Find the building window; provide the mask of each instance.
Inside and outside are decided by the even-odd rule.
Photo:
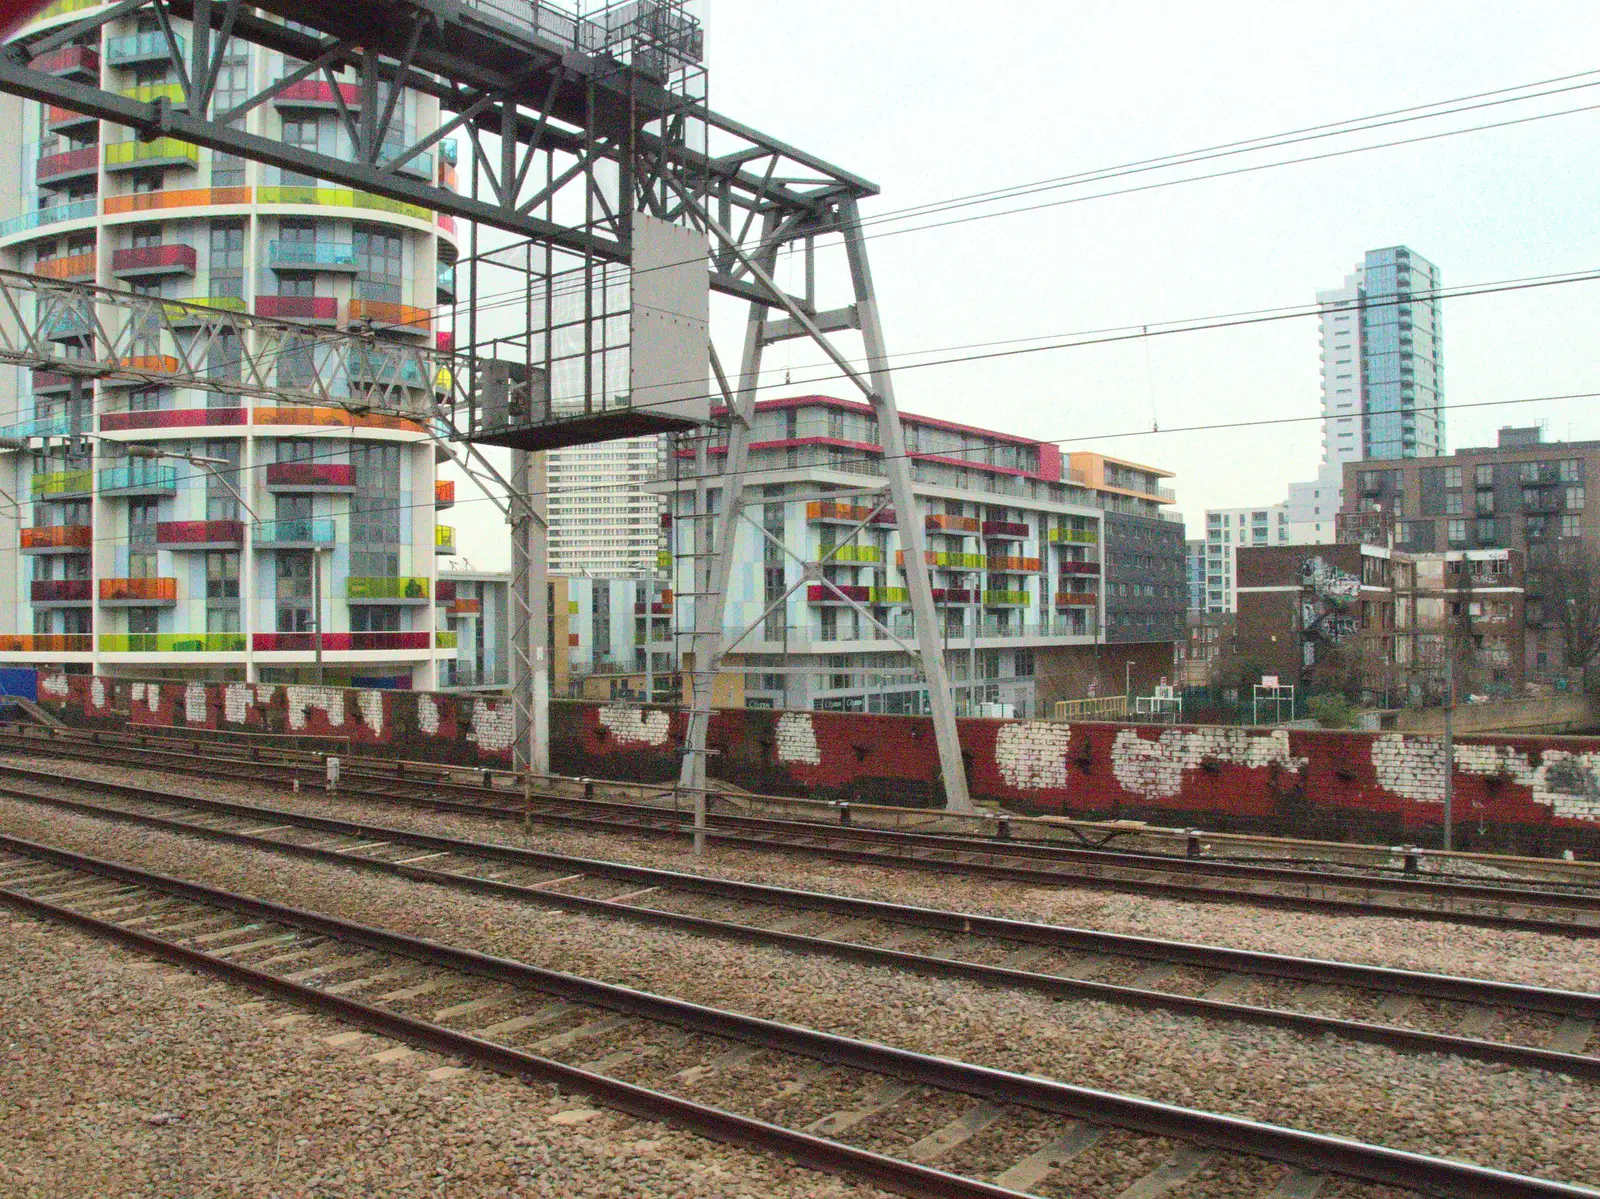
[[[1449,488],[1460,488],[1462,484],[1462,468],[1458,466],[1444,467],[1444,487]]]
[[[1476,522],[1475,534],[1478,542],[1489,545],[1497,540],[1496,521],[1492,518],[1479,518]]]
[[[1561,536],[1567,538],[1577,538],[1582,536],[1582,530],[1581,513],[1564,513],[1561,518]]]
[[[1444,498],[1444,510],[1446,515],[1463,515],[1463,497],[1461,491],[1446,491]]]
[[[209,295],[213,297],[228,297],[239,298],[243,296],[245,227],[243,221],[211,221],[208,269],[209,273]]]
[[[313,629],[311,573],[313,556],[310,552],[280,552],[276,556],[276,628],[282,632],[307,632]]]
[[[1565,487],[1565,507],[1569,509],[1582,509],[1585,505],[1585,488],[1581,485]]]
[[[239,596],[239,554],[235,551],[208,551],[206,555],[207,575],[207,600],[237,600]]]
[[[239,501],[233,490],[239,486],[240,477],[241,444],[236,441],[218,441],[205,443],[204,456],[223,460],[228,465],[216,465],[205,468],[207,511],[207,520],[240,520]],[[229,406],[239,403],[236,397],[212,395],[213,399],[219,398],[227,401]]]
[[[1481,464],[1475,467],[1475,482],[1478,487],[1492,487],[1494,483],[1494,468],[1492,464]]]
[[[1563,482],[1581,482],[1583,478],[1583,462],[1579,459],[1567,459],[1560,462],[1560,477]]]
[[[1488,514],[1493,513],[1495,506],[1493,490],[1478,490],[1476,494],[1476,512],[1480,514]]]
[[[1464,544],[1466,540],[1466,523],[1464,519],[1447,521],[1447,536],[1450,543],[1454,545]]]

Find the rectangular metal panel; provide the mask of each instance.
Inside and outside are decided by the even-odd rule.
[[[710,416],[709,305],[708,241],[704,233],[635,213],[632,232],[633,257],[631,279],[631,399],[633,410],[676,423],[704,424]]]

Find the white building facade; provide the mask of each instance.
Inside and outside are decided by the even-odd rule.
[[[612,578],[648,578],[660,571],[662,496],[647,488],[665,467],[667,439],[653,435],[551,450],[546,457],[548,476],[549,566],[552,573],[575,577]]]
[[[453,488],[436,478],[435,446],[421,422],[206,389],[86,380],[78,392],[61,373],[0,371],[0,416],[11,449],[0,451],[0,484],[22,507],[0,519],[0,660],[142,676],[433,687],[455,647],[436,610],[436,560],[454,551],[454,529],[435,523],[436,510],[453,504]],[[95,283],[217,310],[327,327],[360,326],[380,338],[428,345],[438,336],[434,308],[451,295],[456,243],[450,218],[163,137],[144,142],[131,129],[7,96],[0,167],[0,265],[55,279]],[[183,95],[169,68],[166,37],[146,9],[42,56],[53,71],[145,99]],[[311,77],[241,118],[250,133],[338,155],[350,152],[339,101],[355,101],[355,86]],[[236,39],[223,56],[214,100],[219,111],[237,105],[301,64]],[[398,101],[397,131],[426,133],[439,122],[437,101],[408,91]],[[141,370],[179,370],[173,339],[187,336],[177,317],[145,347]],[[240,359],[233,331],[214,338],[207,367],[211,378],[239,379]],[[402,169],[454,185],[453,150],[443,142]],[[88,323],[63,318],[50,327],[65,357],[93,355]],[[91,3],[58,4],[16,35],[21,41],[79,19]],[[372,383],[353,377],[330,380],[336,397]]]
[[[1212,614],[1236,612],[1237,580],[1236,549],[1248,546],[1273,546],[1293,543],[1286,504],[1278,504],[1263,508],[1208,509],[1206,513],[1206,535],[1204,543],[1202,597],[1204,604],[1197,610]]]

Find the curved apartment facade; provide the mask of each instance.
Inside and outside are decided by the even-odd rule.
[[[18,503],[0,517],[0,661],[54,663],[105,674],[433,687],[455,648],[438,605],[437,562],[454,552],[454,532],[435,517],[453,502],[453,485],[436,478],[436,446],[420,422],[179,386],[133,386],[104,379],[77,387],[61,373],[5,369],[0,375],[0,422],[21,436],[0,457],[0,484]],[[215,309],[429,345],[448,337],[437,328],[438,305],[453,300],[454,227],[449,217],[166,138],[140,142],[128,128],[6,96],[0,187],[0,265],[57,279],[91,282]],[[51,70],[137,96],[183,102],[183,89],[169,74],[166,34],[135,14],[43,57]],[[252,133],[334,154],[350,152],[334,84],[314,75],[239,118]],[[220,71],[215,106],[225,112],[302,64],[236,39]],[[397,103],[396,129],[426,136],[439,122],[437,101],[408,91]],[[454,186],[453,144],[441,143],[402,169]],[[239,351],[224,337],[208,336],[207,374],[225,380],[239,375]],[[24,42],[97,6],[63,0],[17,34]],[[86,351],[92,332],[65,318],[49,332],[67,356]],[[186,335],[180,328],[163,330],[139,351],[158,363],[173,349],[156,341]],[[335,378],[335,396],[363,382]]]

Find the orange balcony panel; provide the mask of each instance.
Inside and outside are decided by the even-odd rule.
[[[350,321],[365,320],[377,325],[392,327],[399,331],[428,335],[432,330],[432,319],[429,310],[408,305],[384,301],[358,299],[349,300],[348,311]]]
[[[950,532],[975,533],[979,531],[979,521],[975,518],[945,514],[928,514],[925,518],[925,528]]]
[[[109,196],[104,199],[104,213],[109,216],[136,212],[175,208],[249,204],[252,199],[252,189],[246,186],[202,189],[183,189]]]
[[[481,614],[482,608],[481,600],[464,598],[456,600],[448,606],[447,612],[451,615],[474,615]]]
[[[172,602],[176,600],[176,578],[116,578],[101,578],[98,583],[99,597],[102,601],[139,601]]]
[[[340,409],[312,406],[292,406],[279,408],[253,408],[252,423],[256,425],[298,425],[339,426],[357,428],[380,428],[419,433],[426,432],[417,422],[398,417],[379,414],[355,414]]]
[[[124,369],[158,373],[177,373],[180,367],[179,360],[173,356],[155,354],[122,357],[115,360],[117,366]]]
[[[36,262],[32,273],[41,277],[62,280],[92,278],[97,272],[97,254],[92,251],[86,253],[49,258]]]
[[[92,527],[86,526],[52,526],[26,527],[21,530],[21,546],[22,550],[39,549],[73,548],[87,550],[92,545]]]
[[[33,652],[66,653],[92,652],[92,634],[23,634],[19,635],[0,635],[0,653],[24,653]]]
[[[455,482],[451,480],[436,480],[435,489],[435,501],[436,507],[445,508],[452,506],[455,502]]]
[[[80,124],[97,122],[97,118],[60,106],[52,105],[48,109],[47,122],[53,130]]]

